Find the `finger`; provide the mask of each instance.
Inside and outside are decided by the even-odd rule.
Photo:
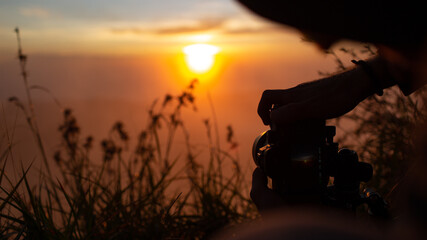
[[[256,203],[256,204],[260,202],[260,200],[264,194],[268,189],[267,184],[268,184],[268,180],[262,169],[258,168],[256,168],[253,173],[252,178],[252,186],[250,194],[251,199]]]
[[[294,91],[295,87],[291,89],[281,90],[265,90],[263,93],[259,103],[258,106],[257,112],[260,117],[265,125],[269,125],[271,124],[270,115],[270,111],[272,107],[273,104],[277,104],[281,105],[289,103],[295,101],[297,101]]]
[[[267,177],[264,172],[261,168],[257,167],[254,171],[252,177],[252,189],[266,189],[267,187],[268,181]]]
[[[266,210],[276,208],[282,206],[283,202],[281,198],[277,193],[273,191],[267,186],[268,182],[267,177],[262,169],[256,168],[253,173],[252,180],[252,187],[250,195],[251,198],[257,207],[259,211]]]
[[[310,119],[325,119],[327,115],[327,106],[320,104],[320,105],[315,101],[308,100],[308,101],[301,102],[295,103],[291,103],[274,110],[270,114],[271,122],[279,126],[286,126],[291,123],[295,122],[299,120]]]
[[[265,90],[263,93],[259,102],[257,112],[264,124],[265,125],[269,125],[270,123],[270,115],[269,117],[271,107],[277,96],[275,95],[276,90]]]

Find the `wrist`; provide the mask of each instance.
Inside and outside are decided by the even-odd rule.
[[[391,74],[390,67],[389,63],[381,57],[377,57],[367,61],[368,65],[371,66],[372,69],[375,73],[378,78],[379,86],[383,89],[389,88],[390,87],[396,84],[396,78]]]
[[[365,76],[361,78],[365,82],[366,94],[365,98],[375,93],[381,97],[383,94],[383,89],[385,89],[396,84],[396,82],[389,72],[389,67],[386,61],[378,57],[372,59],[367,61],[359,60],[360,61],[352,60],[355,65],[357,65],[357,69]]]

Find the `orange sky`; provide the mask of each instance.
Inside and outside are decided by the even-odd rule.
[[[318,71],[332,71],[335,67],[333,59],[324,55],[314,44],[302,41],[301,36],[297,31],[281,27],[254,16],[235,4],[220,0],[215,8],[206,1],[197,8],[204,14],[196,14],[192,17],[177,10],[165,13],[159,10],[159,18],[154,15],[145,19],[115,20],[107,19],[89,20],[83,23],[75,16],[57,6],[51,5],[27,5],[18,0],[16,5],[0,8],[0,38],[0,96],[9,126],[15,124],[22,136],[26,136],[25,121],[6,100],[13,95],[25,99],[16,53],[16,38],[13,31],[15,26],[20,25],[24,52],[29,55],[28,67],[30,84],[46,87],[64,106],[73,108],[86,134],[104,137],[115,121],[122,120],[135,137],[145,120],[147,110],[154,99],[161,98],[167,93],[178,94],[192,78],[199,78],[200,83],[196,91],[197,104],[200,111],[196,114],[188,113],[187,118],[196,135],[204,134],[202,119],[213,118],[207,96],[211,96],[215,109],[221,134],[225,134],[225,127],[230,124],[234,126],[237,139],[241,144],[239,151],[243,161],[250,161],[250,148],[255,137],[268,127],[263,126],[256,113],[257,104],[263,89],[288,88],[303,82],[319,78]],[[51,95],[40,91],[32,91],[37,104],[40,124],[46,138],[48,151],[53,151],[57,142],[56,129],[61,117],[60,109],[53,103]],[[189,70],[184,59],[183,47],[195,43],[207,43],[221,48],[216,55],[213,70],[205,74],[197,74]],[[231,9],[227,16],[206,13],[206,8],[211,9]],[[21,146],[26,147],[32,139],[20,139]],[[16,116],[20,119],[17,123]]]

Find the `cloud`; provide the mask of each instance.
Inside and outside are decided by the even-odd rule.
[[[226,23],[222,28],[222,34],[235,35],[256,34],[267,33],[271,33],[280,32],[286,29],[281,25],[255,17],[251,15],[241,14],[243,15],[237,15],[229,19]]]
[[[114,27],[109,29],[112,34],[128,34],[141,35],[145,34],[166,35],[190,34],[194,33],[210,31],[217,31],[223,34],[235,35],[267,33],[275,32],[283,30],[283,27],[275,24],[268,24],[245,20],[239,20],[228,18],[213,18],[209,19],[203,19],[187,21],[171,21],[154,24],[142,24],[145,26],[119,27]]]
[[[252,27],[241,27],[226,29],[224,29],[223,33],[232,35],[247,34],[269,33],[274,32],[283,31],[283,27],[279,26],[272,25],[272,26]]]
[[[199,20],[196,24],[192,25],[188,25],[176,26],[165,28],[158,29],[156,32],[158,34],[178,34],[189,33],[207,31],[216,29],[221,28],[225,21],[225,19],[221,19],[219,18],[217,19],[209,19]]]
[[[214,18],[210,19],[201,19],[194,21],[168,22],[161,23],[156,26],[152,27],[121,27],[111,28],[110,31],[115,34],[127,34],[129,33],[138,35],[143,34],[169,35],[185,34],[199,32],[221,29],[224,24],[226,20],[225,18]]]
[[[119,35],[124,34],[133,34],[138,35],[146,33],[148,33],[150,32],[146,29],[138,27],[112,27],[114,28],[110,28],[109,30],[111,33]]]
[[[21,8],[20,7],[19,12],[22,16],[29,17],[42,18],[46,18],[50,16],[51,15],[49,11],[43,8],[37,7],[30,7],[28,8]]]

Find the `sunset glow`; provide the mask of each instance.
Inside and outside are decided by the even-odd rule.
[[[198,73],[203,73],[208,71],[212,68],[215,59],[215,55],[219,52],[219,48],[215,46],[207,44],[195,44],[184,47],[183,51],[185,54],[185,60],[187,65],[193,72]]]
[[[234,1],[219,0],[147,1],[121,0],[86,1],[82,0],[61,1],[32,0],[28,1],[0,1],[0,91],[0,96],[6,109],[3,115],[10,120],[7,126],[20,126],[27,123],[24,118],[22,123],[16,120],[17,110],[15,105],[6,101],[11,97],[25,99],[17,55],[17,40],[14,29],[19,26],[24,54],[29,56],[28,64],[29,84],[48,89],[63,106],[72,108],[76,113],[82,128],[89,134],[101,138],[117,120],[122,120],[127,129],[138,131],[146,121],[147,110],[155,99],[160,99],[166,94],[178,94],[185,90],[195,78],[199,83],[194,90],[198,112],[196,117],[188,108],[188,124],[198,137],[191,137],[202,144],[205,139],[206,125],[200,120],[212,118],[213,103],[221,135],[228,124],[236,126],[236,139],[240,140],[241,159],[253,163],[249,148],[244,146],[252,146],[254,137],[266,129],[255,112],[263,89],[288,88],[319,77],[318,72],[335,69],[335,62],[327,60],[314,44],[301,40],[301,35],[295,30],[279,26],[255,15]],[[41,107],[38,120],[44,136],[48,136],[46,149],[56,149],[58,138],[56,126],[62,122],[62,115],[58,113],[58,106],[54,105],[50,95],[34,89],[34,104]],[[16,135],[17,141],[26,140],[32,144],[32,135],[27,140],[27,128],[22,128],[21,136]],[[29,144],[22,144],[25,159],[34,159],[33,152],[26,148]],[[207,99],[207,91],[213,99]]]

